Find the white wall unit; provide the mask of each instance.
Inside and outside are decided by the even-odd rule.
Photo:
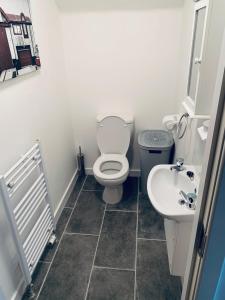
[[[195,2],[193,12],[192,40],[191,47],[189,65],[188,67],[189,71],[187,85],[187,93],[185,101],[185,105],[189,108],[187,109],[192,111],[192,114],[203,114],[200,112],[196,111],[197,103],[199,101],[198,96],[198,91],[200,79],[202,59],[203,59],[203,52],[205,40],[206,31],[208,18],[208,0],[200,0]]]
[[[211,0],[210,2],[208,22],[208,26],[206,34],[206,43],[203,55],[203,61],[201,65],[201,79],[199,83],[198,100],[196,106],[196,111],[206,114],[210,114],[212,109],[213,96],[216,79],[220,55],[220,51],[222,44],[223,37],[225,25],[225,20],[223,12],[225,11],[225,1],[221,0]]]
[[[212,103],[212,99],[213,87],[215,83],[216,73],[220,46],[221,48],[221,43],[223,31],[224,19],[221,13],[225,6],[224,1],[218,0],[214,1],[210,0],[200,0],[193,2],[192,9],[188,8],[189,12],[189,28],[191,20],[193,20],[192,32],[191,51],[189,55],[189,64],[187,64],[188,75],[186,83],[187,87],[187,93],[183,105],[184,109],[189,113],[196,115],[210,115]],[[214,39],[213,43],[207,43],[208,35],[214,35]],[[212,17],[217,14],[217,19],[212,23]],[[220,3],[220,11],[218,10],[217,1]]]
[[[196,107],[195,112],[191,114],[201,114],[205,115],[207,120],[210,116],[211,112],[213,95],[218,66],[219,54],[221,47],[223,32],[225,25],[225,19],[222,12],[225,11],[225,2],[222,0],[209,0],[209,7],[204,50],[202,55],[201,72],[201,76],[198,87],[198,100],[196,103]],[[194,14],[193,15],[195,5],[194,1],[185,0],[183,14],[183,36],[181,62],[182,63],[180,71],[179,90],[179,95],[180,103],[178,103],[178,110],[183,113],[187,111],[186,107],[183,107],[182,103],[186,97],[187,93],[187,85],[189,73],[189,68],[190,52],[192,41],[192,34]],[[202,120],[196,120],[198,119],[190,121],[186,135],[182,140],[176,141],[176,156],[185,158],[186,163],[198,166],[202,165],[203,154],[205,149],[205,142],[201,140],[197,130],[202,124]],[[211,38],[210,43],[209,38]]]
[[[178,90],[179,88],[178,97],[179,100],[177,104],[177,110],[181,113],[187,112],[190,114],[194,115],[193,110],[189,110],[182,105],[187,96],[187,88],[189,76],[189,71],[191,51],[193,36],[192,36],[194,20],[194,14],[195,2],[191,0],[184,0],[184,8],[182,17],[183,21],[182,28],[183,26],[182,43],[181,63],[180,74],[180,78],[178,84]],[[201,142],[200,138],[197,134],[197,129],[200,121],[197,119],[191,119],[189,122],[186,134],[182,140],[176,140],[176,157],[183,157],[186,163],[197,166],[201,166],[202,162],[202,153],[204,152],[204,148],[205,144]]]

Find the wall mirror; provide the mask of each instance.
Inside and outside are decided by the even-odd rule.
[[[206,28],[207,20],[208,4],[208,0],[201,0],[195,1],[194,10],[194,17],[192,35],[191,53],[190,58],[189,69],[189,73],[187,87],[187,96],[185,101],[185,105],[188,110],[194,113],[196,105],[200,76],[200,72],[203,53],[204,44]]]

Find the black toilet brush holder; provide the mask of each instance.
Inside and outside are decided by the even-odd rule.
[[[85,172],[84,159],[84,155],[81,150],[81,148],[79,145],[79,152],[77,156],[78,170],[79,177],[80,176],[85,176]]]

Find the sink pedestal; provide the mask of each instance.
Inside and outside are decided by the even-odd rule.
[[[167,249],[169,262],[169,266],[171,275],[180,276],[184,276],[185,272],[186,265],[190,239],[192,227],[193,222],[178,222],[174,220],[166,219],[165,217],[164,221]]]

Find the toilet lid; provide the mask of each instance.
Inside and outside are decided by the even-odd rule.
[[[102,154],[126,154],[128,150],[130,141],[130,130],[129,126],[125,123],[125,121],[118,117],[112,116],[108,117],[107,117],[100,122],[98,126],[97,135],[97,141],[99,149]]]

